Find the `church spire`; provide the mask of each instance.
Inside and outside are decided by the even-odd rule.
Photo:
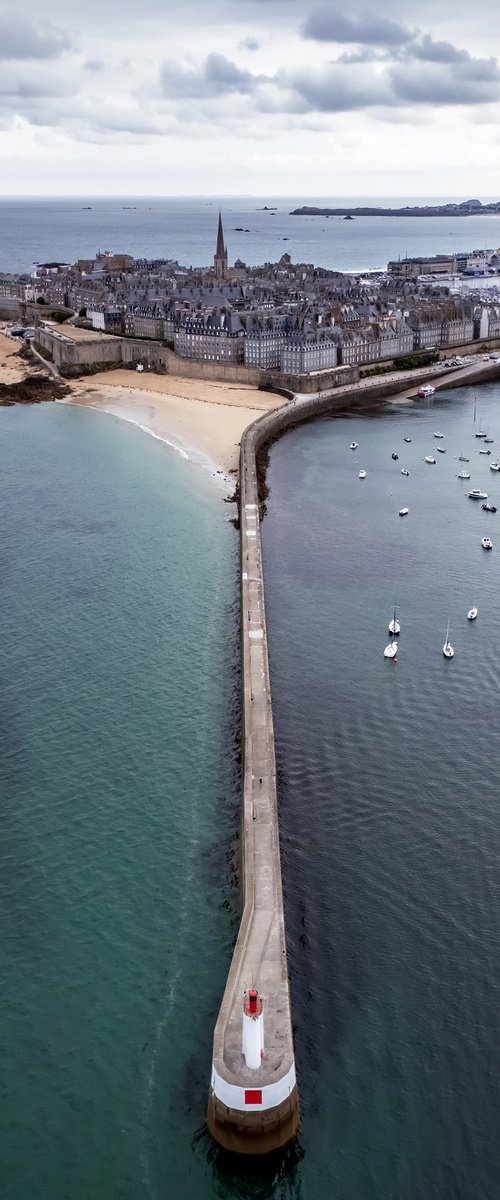
[[[224,242],[224,238],[222,222],[221,210],[219,210],[219,214],[217,238],[216,252],[214,258],[214,270],[217,278],[225,278],[227,271],[227,251]]]
[[[218,229],[217,240],[216,255],[221,257],[225,255],[225,249],[223,231],[221,211],[220,209],[219,211]]]

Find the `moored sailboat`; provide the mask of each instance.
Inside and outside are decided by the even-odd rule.
[[[444,657],[449,659],[453,657],[454,653],[454,649],[449,640],[450,620],[448,621],[446,636],[445,642],[443,646],[443,653]]]

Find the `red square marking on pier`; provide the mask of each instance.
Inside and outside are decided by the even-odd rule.
[[[252,1089],[245,1089],[245,1104],[262,1104],[262,1090],[260,1089],[250,1090]]]

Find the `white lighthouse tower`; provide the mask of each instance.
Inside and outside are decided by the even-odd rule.
[[[260,1067],[264,1053],[264,1025],[262,997],[258,993],[256,989],[252,988],[245,995],[243,1008],[242,1029],[242,1051],[247,1067],[255,1070]]]

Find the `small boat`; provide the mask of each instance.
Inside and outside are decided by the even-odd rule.
[[[393,640],[385,647],[384,652],[384,657],[393,659],[396,658],[397,653],[398,649],[398,645],[397,641]]]
[[[389,624],[388,628],[389,632],[393,637],[399,635],[401,630],[400,624],[396,616],[396,605],[394,608],[394,615]]]
[[[393,460],[397,461],[399,457],[397,453],[395,452],[393,452],[391,456]]]
[[[409,476],[410,473],[408,469],[404,468],[401,469],[401,474],[405,476]]]
[[[449,640],[449,634],[450,622],[448,621],[447,631],[446,635],[446,639],[443,648],[443,655],[449,659],[453,657],[454,653],[454,649]]]
[[[358,448],[358,443],[354,441],[352,442],[351,443],[349,449],[354,450]]]
[[[480,454],[487,455],[491,455],[491,451],[489,449],[485,450],[486,449],[480,449],[479,452]]]
[[[411,443],[411,438],[409,437],[404,437],[404,442],[407,443]]]
[[[409,508],[408,507],[404,507],[399,510],[399,513],[400,517],[406,516],[409,512]]]
[[[469,458],[460,454],[458,461],[463,462],[469,462]]]
[[[475,437],[478,438],[486,438],[487,434],[485,433],[487,432],[480,429],[479,430],[475,432]]]
[[[446,453],[446,449],[444,447],[438,446],[437,448],[437,452],[444,454]]]
[[[417,391],[417,396],[420,398],[427,398],[435,393],[435,388],[430,385],[422,385]]]
[[[436,460],[433,456],[429,455],[427,456],[426,456],[424,461],[429,464],[435,464]]]
[[[490,538],[488,537],[483,537],[481,540],[481,544],[484,550],[492,550],[493,548],[493,544]]]
[[[492,444],[494,443],[494,439],[489,437],[484,438],[485,444]]]
[[[433,436],[438,439],[442,439],[444,437],[443,433],[435,431],[434,432]]]
[[[477,500],[488,500],[488,494],[478,489],[474,489],[468,492],[468,497]]]
[[[466,470],[462,470],[458,473],[457,478],[461,479],[468,480],[471,478],[470,473],[465,471]]]
[[[359,479],[363,479],[366,478],[366,471],[364,470],[360,470],[359,475]]]
[[[482,510],[493,513],[496,513],[497,510],[496,506],[493,505],[489,503],[483,503],[481,506]]]
[[[468,611],[467,616],[468,621],[472,621],[476,619],[478,615],[478,608],[474,606]]]
[[[495,472],[499,472],[500,470],[500,462],[496,461],[489,464],[490,470],[494,471]]]

